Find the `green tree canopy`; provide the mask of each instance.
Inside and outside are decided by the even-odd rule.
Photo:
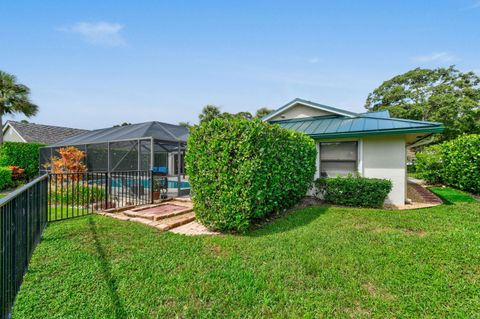
[[[388,110],[392,117],[441,122],[445,125],[445,131],[439,139],[444,140],[453,138],[464,133],[480,133],[480,77],[473,72],[461,72],[453,66],[447,68],[427,69],[417,68],[395,77],[382,83],[379,87],[369,94],[364,107],[370,111]]]
[[[132,123],[127,122],[122,122],[124,123],[117,125],[112,126],[114,127],[122,127],[132,125]]]
[[[0,70],[0,128],[3,128],[3,116],[7,114],[12,114],[21,113],[28,117],[34,116],[38,111],[38,107],[29,100],[30,89],[26,86],[17,82],[16,76]],[[3,129],[0,129],[0,143],[3,143]]]
[[[207,105],[203,107],[202,111],[198,116],[200,123],[205,122],[207,122],[221,116],[222,113],[221,112],[219,107],[214,105]]]
[[[266,107],[262,107],[256,111],[255,118],[259,118],[260,119],[269,114],[273,112],[274,110],[271,109]]]

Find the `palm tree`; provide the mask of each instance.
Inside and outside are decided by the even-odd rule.
[[[199,114],[199,119],[200,123],[205,122],[207,122],[215,118],[220,117],[222,113],[221,114],[220,108],[214,105],[206,105],[202,110],[201,114]]]
[[[0,143],[3,143],[3,124],[2,117],[7,114],[21,113],[28,117],[34,116],[38,111],[38,106],[30,102],[29,97],[30,90],[27,86],[18,83],[15,76],[0,70],[0,139]]]

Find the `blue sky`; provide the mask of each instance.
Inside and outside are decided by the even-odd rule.
[[[416,67],[436,67],[454,64],[463,71],[473,70],[480,74],[480,0],[405,1],[124,1],[3,1],[0,12],[0,69],[15,74],[19,81],[31,87],[33,100],[41,109],[32,122],[92,129],[106,127],[126,121],[134,123],[155,120],[173,123],[184,121],[196,122],[198,114],[205,104],[214,104],[229,112],[253,111],[263,106],[277,108],[297,97],[354,111],[362,111],[367,94],[387,79]]]

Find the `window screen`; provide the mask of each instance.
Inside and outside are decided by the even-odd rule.
[[[344,176],[350,173],[355,173],[357,169],[357,142],[333,142],[331,143],[320,143],[320,172],[322,177],[334,177],[338,175]]]

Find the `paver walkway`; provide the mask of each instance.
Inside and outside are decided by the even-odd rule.
[[[125,221],[129,221],[141,223],[159,229],[157,230],[165,231],[187,224],[195,220],[195,215],[191,201],[183,199],[173,199],[171,200],[162,202],[158,204],[146,205],[121,211],[113,209],[99,212],[99,214]]]

